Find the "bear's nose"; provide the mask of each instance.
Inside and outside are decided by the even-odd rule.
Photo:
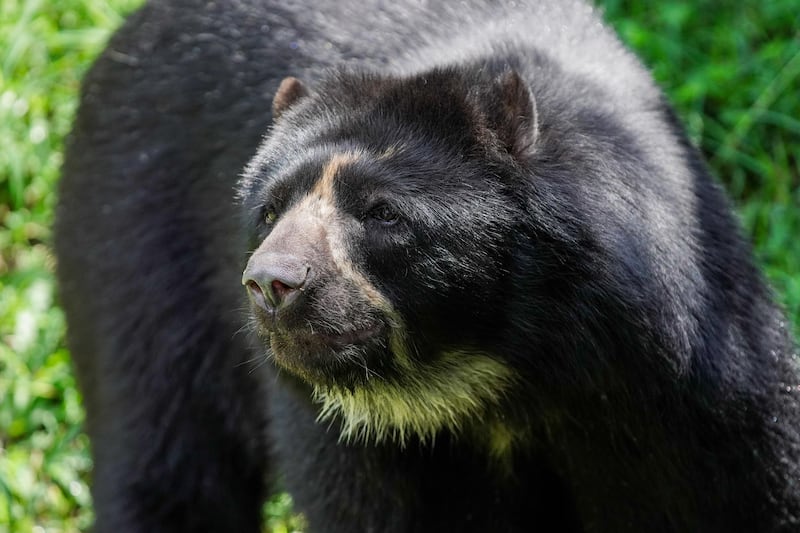
[[[309,278],[310,268],[306,262],[299,258],[282,254],[262,253],[251,258],[243,274],[242,281],[254,303],[263,309],[269,311],[274,311],[291,305],[300,295]]]

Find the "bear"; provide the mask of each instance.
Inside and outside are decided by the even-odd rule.
[[[220,0],[152,0],[128,18],[86,76],[65,158],[55,225],[57,272],[74,365],[84,399],[94,464],[92,488],[98,532],[260,531],[262,502],[277,486],[288,491],[310,530],[333,533],[455,531],[661,532],[796,531],[800,520],[800,388],[794,343],[727,200],[648,72],[605,25],[597,9],[579,0],[429,2]]]

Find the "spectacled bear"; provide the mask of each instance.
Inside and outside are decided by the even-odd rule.
[[[275,479],[291,494],[310,531],[333,533],[453,531],[663,532],[796,531],[800,528],[800,380],[786,323],[762,278],[726,200],[645,69],[603,24],[597,10],[576,0],[435,2],[414,1],[153,0],[129,18],[87,76],[65,161],[55,232],[61,293],[69,324],[69,340],[85,402],[94,460],[93,492],[97,532],[259,531],[261,502]]]

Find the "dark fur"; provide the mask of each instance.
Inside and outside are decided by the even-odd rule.
[[[70,326],[69,339],[84,395],[95,460],[94,491],[98,531],[258,531],[265,479],[280,476],[315,532],[489,531],[793,531],[800,527],[798,377],[786,328],[724,198],[646,72],[584,4],[553,1],[530,7],[394,3],[388,8],[361,2],[262,5],[254,0],[203,2],[166,0],[152,2],[130,18],[88,75],[66,160],[56,229],[59,279]],[[513,369],[515,382],[491,416],[523,436],[503,461],[490,458],[481,439],[488,420],[466,420],[459,435],[444,431],[432,442],[339,443],[338,423],[319,424],[308,384],[263,362],[265,345],[241,332],[251,320],[268,330],[268,319],[248,318],[240,279],[248,257],[270,231],[262,222],[266,208],[282,214],[312,187],[329,157],[356,148],[370,153],[336,177],[337,208],[354,228],[346,252],[401,315],[420,365],[427,365],[449,348],[480,350]],[[375,345],[359,354],[379,376],[364,377],[356,365],[302,359],[311,379],[358,388],[368,379],[396,379],[392,356]],[[335,276],[320,276],[302,315],[325,326],[327,297],[349,302]],[[370,201],[377,193],[401,214],[400,224],[372,228]],[[292,75],[304,81],[273,102],[281,116],[270,131],[273,97],[283,77]],[[233,187],[247,166],[237,202]],[[386,157],[375,157],[394,145],[403,149]]]

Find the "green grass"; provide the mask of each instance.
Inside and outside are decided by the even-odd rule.
[[[62,157],[62,142],[74,115],[79,80],[112,31],[139,0],[96,0],[32,1],[0,0],[0,531],[76,531],[85,529],[92,519],[87,477],[91,467],[85,436],[80,432],[83,414],[64,343],[65,318],[54,302],[53,259],[49,247],[55,186]],[[651,68],[684,119],[692,140],[704,150],[715,172],[729,190],[777,294],[787,308],[796,332],[800,330],[800,90],[800,7],[797,0],[698,1],[691,5],[675,1],[660,2],[607,0],[604,4],[608,18]],[[280,498],[265,507],[265,515],[275,532],[294,527],[283,522],[288,503]]]
[[[679,112],[694,143],[702,148],[716,174],[726,186],[738,209],[744,226],[756,245],[756,252],[793,323],[795,333],[800,333],[800,90],[800,4],[797,0],[761,1],[699,0],[691,3],[608,0],[604,3],[608,19],[614,23],[624,40],[632,46],[649,66]]]
[[[113,6],[100,2],[65,1],[61,2],[0,0],[0,530],[27,532],[38,526],[48,531],[74,531],[86,529],[91,520],[90,500],[86,480],[91,464],[87,451],[87,438],[79,432],[83,416],[63,339],[65,328],[63,313],[54,305],[53,259],[48,246],[56,182],[62,158],[62,142],[74,114],[80,78],[113,29],[123,20],[120,13],[132,9],[133,2],[118,2]]]

